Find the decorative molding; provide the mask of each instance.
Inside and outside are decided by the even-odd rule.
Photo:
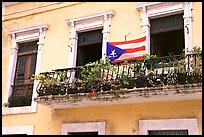
[[[189,135],[198,135],[198,127],[197,118],[193,118],[189,119],[166,119],[150,120],[139,120],[139,135],[148,135],[148,130],[184,130],[182,129],[188,130]]]
[[[32,31],[41,29],[42,27],[43,30],[47,30],[49,27],[49,25],[47,24],[43,24],[45,25],[39,25],[27,27],[22,28],[10,31],[10,32],[7,33],[10,35],[12,35],[14,33],[15,34],[20,33],[24,33],[28,31]]]
[[[147,42],[147,50],[149,54],[150,52],[150,27],[149,20],[151,19],[163,17],[181,13],[183,12],[184,14],[183,19],[184,17],[184,22],[185,48],[192,49],[192,28],[191,24],[192,20],[192,2],[145,2],[145,3],[138,5],[135,6],[136,9],[140,11],[140,16],[142,21],[141,25],[142,29],[142,36],[146,36]]]
[[[34,125],[26,125],[22,126],[3,126],[2,129],[2,135],[3,135],[10,134],[8,135],[13,134],[22,134],[33,135],[34,131]]]
[[[77,33],[80,32],[84,32],[103,28],[102,34],[103,33],[102,52],[102,57],[106,51],[106,43],[108,40],[109,32],[111,21],[111,17],[115,15],[115,11],[113,10],[109,10],[107,11],[101,12],[94,14],[92,14],[75,18],[69,18],[65,20],[68,24],[70,27],[70,42],[69,46],[71,49],[69,55],[69,60],[68,67],[74,67],[76,66],[77,48],[77,42],[78,38]]]
[[[105,135],[105,128],[106,122],[88,122],[86,123],[68,123],[62,124],[61,131],[61,135],[67,135],[68,132],[94,132],[98,131],[98,135]]]
[[[105,15],[110,15],[108,16],[113,15],[111,16],[115,15],[115,11],[113,10],[108,10],[108,11],[96,13],[97,14],[92,14],[79,17],[75,18],[69,18],[65,20],[68,24],[72,22],[80,22],[84,20],[91,19],[95,18],[102,17]]]
[[[41,73],[40,72],[41,61],[42,55],[42,47],[44,44],[44,42],[46,31],[49,27],[49,25],[39,25],[37,26],[27,27],[15,30],[9,32],[9,34],[12,38],[12,45],[9,64],[7,82],[4,99],[4,104],[6,104],[8,103],[8,99],[10,96],[12,92],[12,86],[11,88],[12,84],[13,86],[15,73],[17,58],[18,48],[18,44],[21,43],[34,40],[39,40],[38,45],[38,51],[37,56],[36,69],[35,74]],[[9,107],[3,105],[2,108],[2,113],[3,115],[8,114],[30,113],[36,112],[37,108],[37,104],[38,103],[34,102],[34,98],[37,97],[37,91],[36,93],[37,83],[38,85],[37,81],[34,81],[33,92],[32,101],[31,106],[17,107],[13,107],[9,108]]]
[[[134,7],[137,9],[140,9],[144,7],[156,5],[163,3],[161,2],[144,2],[140,4],[138,4]]]

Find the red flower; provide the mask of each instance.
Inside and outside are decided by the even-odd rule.
[[[94,92],[89,92],[89,97],[90,97],[94,96]]]
[[[118,85],[115,84],[110,85],[114,87]]]

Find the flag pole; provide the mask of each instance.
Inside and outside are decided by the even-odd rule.
[[[125,40],[126,42],[127,35],[131,34],[130,33],[130,32],[126,34],[125,36]]]

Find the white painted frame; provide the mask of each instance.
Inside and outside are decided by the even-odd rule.
[[[61,135],[67,135],[68,132],[98,132],[98,135],[105,135],[106,122],[88,122],[86,123],[68,123],[62,124],[61,131]]]
[[[146,36],[147,41],[146,46],[147,44],[146,52],[150,53],[150,19],[152,19],[167,16],[176,14],[184,12],[183,20],[184,18],[184,25],[185,45],[185,49],[193,50],[192,49],[192,8],[192,2],[147,2],[145,3],[140,5],[136,5],[136,7],[134,7],[140,11],[140,12],[142,23],[141,22],[142,32],[142,36]]]
[[[70,49],[68,66],[69,68],[74,67],[76,67],[77,48],[77,43],[78,37],[77,33],[82,32],[84,32],[99,29],[99,28],[104,30],[101,32],[103,33],[102,52],[102,58],[105,58],[104,55],[106,52],[106,42],[108,42],[109,35],[110,31],[111,21],[112,16],[115,15],[115,11],[113,10],[109,10],[107,11],[101,12],[94,14],[92,14],[75,18],[72,18],[66,19],[66,21],[70,26],[70,43],[69,47],[72,49]]]
[[[34,133],[34,125],[26,125],[24,126],[3,126],[2,129],[2,135],[11,134],[22,134],[33,135]]]
[[[9,32],[9,34],[12,38],[12,46],[10,56],[9,65],[8,70],[7,83],[5,91],[4,100],[2,108],[2,113],[3,115],[8,114],[30,113],[38,111],[37,110],[37,104],[34,100],[35,97],[37,97],[37,91],[36,93],[37,84],[38,84],[36,80],[34,82],[33,93],[32,97],[32,101],[31,106],[15,107],[8,107],[8,99],[10,96],[12,92],[12,88],[11,86],[13,85],[14,81],[15,72],[17,60],[18,46],[19,43],[22,43],[35,40],[39,40],[38,45],[37,60],[36,65],[36,69],[35,74],[39,74],[40,72],[41,63],[42,51],[42,47],[44,44],[45,35],[46,31],[49,27],[48,25],[42,25],[38,26],[35,26],[31,27],[23,28]]]
[[[197,119],[195,118],[191,118],[187,119],[166,119],[150,120],[139,120],[139,135],[148,135],[148,130],[188,130],[188,134],[191,135],[198,135],[198,126]]]

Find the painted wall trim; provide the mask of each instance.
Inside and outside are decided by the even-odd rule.
[[[106,122],[87,122],[85,123],[66,123],[62,124],[61,129],[61,135],[67,135],[68,132],[91,132],[98,131],[98,135],[105,135],[105,130]]]
[[[145,7],[148,6],[156,5],[161,3],[163,2],[144,2],[140,4],[138,4],[134,7],[137,9],[141,8],[145,6]]]
[[[18,48],[18,43],[23,42],[25,42],[33,40],[38,40],[38,49],[37,56],[36,69],[35,74],[39,74],[41,69],[41,65],[42,51],[42,47],[44,44],[45,35],[48,28],[49,28],[48,25],[37,25],[39,26],[35,26],[18,29],[13,31],[9,32],[9,34],[12,38],[12,46],[10,56],[9,65],[8,70],[7,83],[5,91],[4,100],[2,108],[2,115],[9,114],[29,113],[32,113],[37,111],[37,104],[34,100],[35,97],[37,97],[37,91],[36,93],[37,84],[38,84],[36,80],[34,81],[33,92],[32,101],[31,106],[17,107],[8,108],[8,100],[12,92],[12,86],[14,82],[15,71],[16,67],[17,58]],[[37,32],[37,36],[36,34]]]
[[[108,10],[106,11],[93,14],[85,15],[87,16],[82,16],[74,18],[69,18],[65,20],[70,27],[70,44],[69,46],[71,49],[69,53],[69,59],[68,66],[69,68],[76,67],[77,48],[78,33],[81,32],[89,31],[99,29],[99,28],[104,30],[102,31],[103,35],[102,48],[102,57],[105,58],[103,56],[106,52],[106,42],[108,42],[109,35],[110,31],[111,21],[112,16],[115,15],[115,11],[113,10]]]
[[[3,126],[2,129],[2,135],[11,134],[22,134],[33,135],[34,133],[34,125],[25,125],[23,126]]]
[[[43,29],[48,29],[50,26],[47,24],[43,24],[41,25],[31,26],[25,27],[18,29],[13,30],[8,32],[8,33],[11,37],[13,33],[17,34],[20,33],[24,33],[28,31],[38,30],[42,28]]]
[[[192,7],[192,2],[155,2],[157,3],[150,2],[148,5],[148,3],[141,5],[136,5],[135,8],[140,11],[141,18],[142,22],[141,24],[142,30],[142,36],[146,36],[147,41],[146,46],[147,44],[147,52],[150,53],[150,19],[163,17],[180,13],[184,12],[184,22],[185,48],[191,50],[192,48]],[[188,30],[188,31],[186,30],[187,28]]]
[[[103,17],[105,15],[113,15],[111,16],[115,15],[115,11],[112,9],[110,10],[108,10],[106,11],[93,14],[91,14],[87,15],[74,18],[69,18],[65,20],[67,23],[76,22],[76,21],[80,21],[93,18],[100,17],[100,16]]]
[[[177,130],[188,129],[189,136],[190,135],[198,135],[198,125],[197,118],[189,118],[184,119],[166,119],[150,120],[139,120],[139,135],[148,135],[148,130]]]
[[[64,2],[53,2],[39,6],[35,7],[22,10],[20,10],[6,14],[3,14],[3,16],[13,15],[14,14],[23,12],[32,10],[45,7],[52,5],[63,3]],[[17,4],[17,2],[15,3],[13,4]],[[18,2],[18,3],[19,3],[20,2]]]

